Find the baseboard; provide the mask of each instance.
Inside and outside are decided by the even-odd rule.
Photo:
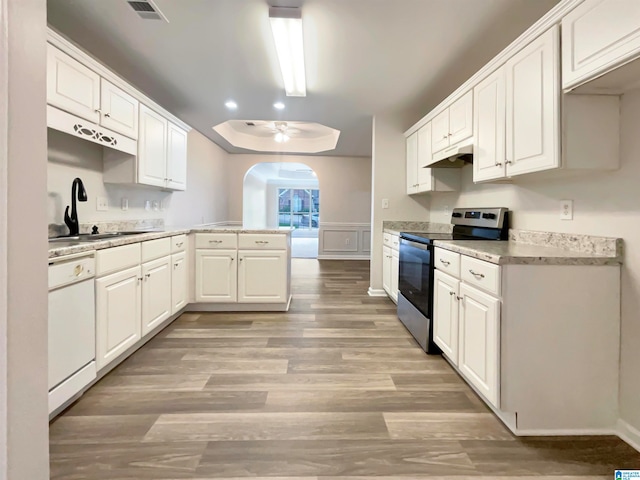
[[[617,423],[617,433],[620,438],[628,444],[635,449],[640,452],[640,430],[636,429],[627,422],[621,419],[619,419]]]
[[[368,291],[368,295],[374,297],[386,297],[388,296],[385,290],[383,289],[374,289],[370,287],[369,287]]]
[[[317,258],[319,260],[370,260],[370,255],[318,255]]]
[[[609,428],[590,428],[582,429],[578,428],[574,429],[537,429],[533,430],[529,429],[518,429],[513,432],[518,436],[615,436],[617,432],[613,429]]]
[[[291,300],[291,295],[286,303],[275,303],[271,304],[267,303],[190,303],[185,310],[187,312],[286,312],[289,308]]]

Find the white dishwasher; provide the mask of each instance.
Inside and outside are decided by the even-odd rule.
[[[94,291],[95,263],[95,252],[89,253],[50,259],[48,274],[49,293],[48,298],[48,352],[49,410],[50,414],[79,392],[96,377],[95,352],[95,295]]]

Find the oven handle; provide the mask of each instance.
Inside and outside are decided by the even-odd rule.
[[[424,250],[430,250],[432,246],[430,245],[412,241],[402,238],[401,237],[401,242],[400,240],[401,246],[405,245]]]

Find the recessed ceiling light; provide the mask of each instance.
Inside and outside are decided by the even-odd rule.
[[[281,102],[277,102],[273,104],[274,108],[281,110],[285,109],[285,104]]]
[[[230,100],[225,103],[226,108],[230,110],[236,110],[238,107],[237,103],[235,102],[236,101]]]

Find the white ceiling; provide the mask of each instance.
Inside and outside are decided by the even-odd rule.
[[[51,26],[78,44],[177,116],[230,152],[245,151],[231,145],[212,130],[213,126],[230,119],[276,120],[317,122],[342,131],[337,147],[330,155],[371,156],[371,125],[374,114],[393,113],[399,115],[407,128],[424,115],[554,5],[559,0],[269,0],[273,6],[302,6],[308,96],[301,98],[285,97],[269,25],[267,0],[154,0],[170,22],[142,20],[124,0],[48,0],[48,20]],[[236,101],[239,109],[230,113],[223,105],[228,98]],[[275,100],[287,104],[284,113],[273,110]]]

